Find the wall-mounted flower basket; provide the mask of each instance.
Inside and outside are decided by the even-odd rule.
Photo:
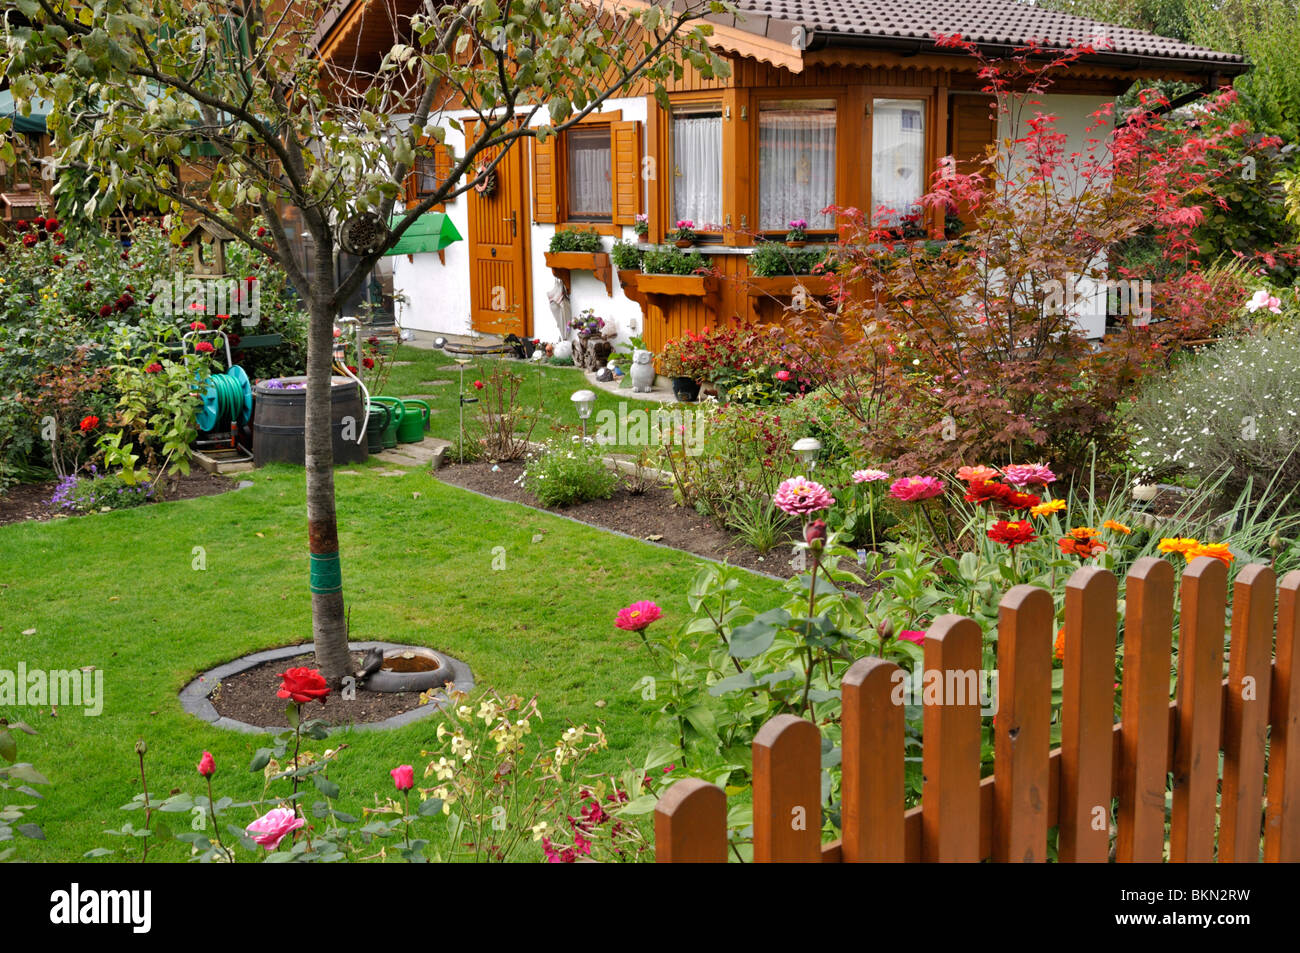
[[[608,253],[604,252],[545,252],[545,260],[547,265],[565,286],[566,292],[571,293],[571,274],[572,270],[590,271],[606,286],[608,296],[613,297],[613,271]]]
[[[802,287],[808,295],[816,297],[828,296],[832,293],[831,281],[826,275],[785,275],[781,276],[748,277],[745,281],[749,318],[756,321],[760,318],[761,303],[765,300],[778,299],[782,301],[793,298],[795,287]]]
[[[671,275],[642,273],[637,280],[637,290],[642,294],[652,298],[656,296],[681,296],[702,298],[706,310],[716,319],[720,309],[721,298],[718,278],[710,275]]]

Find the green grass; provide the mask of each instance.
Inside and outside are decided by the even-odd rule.
[[[0,668],[72,669],[92,665],[105,671],[105,710],[96,718],[73,709],[11,708],[0,715],[30,722],[39,735],[19,738],[19,760],[30,761],[53,782],[28,819],[44,827],[45,842],[17,838],[17,859],[74,861],[92,847],[122,847],[122,840],[102,833],[141,816],[117,810],[139,791],[134,743],[147,740],[150,793],[156,796],[178,789],[200,794],[195,765],[205,748],[217,759],[216,791],[240,800],[259,796],[262,779],[246,770],[254,751],[268,739],[216,729],[183,712],[176,694],[196,673],[251,651],[310,640],[303,473],[294,467],[270,467],[253,474],[254,487],[223,495],[57,521],[0,526]],[[664,608],[668,625],[688,614],[684,594],[698,562],[693,557],[635,542],[520,506],[493,502],[440,483],[419,470],[384,478],[373,465],[336,477],[344,581],[354,637],[435,646],[471,664],[478,686],[539,698],[547,738],[571,722],[604,723],[611,746],[586,768],[609,773],[640,762],[651,742],[648,719],[653,703],[641,700],[638,680],[654,671],[636,637],[612,628],[615,610],[639,598],[653,598]],[[420,750],[433,747],[436,719],[392,731],[337,735],[350,746],[330,773],[344,791],[340,809],[356,811],[375,794],[390,792],[389,768],[404,762],[423,768]],[[152,849],[150,858],[181,860],[189,848],[174,842]],[[493,547],[505,548],[506,570],[492,571]],[[191,568],[199,545],[206,553],[206,571]],[[775,591],[777,584],[754,576],[755,589]],[[569,384],[550,368],[557,391]]]
[[[534,433],[534,440],[543,440],[557,427],[576,429],[581,426],[570,395],[579,389],[593,389],[597,396],[589,426],[594,434],[596,416],[603,410],[618,412],[620,402],[626,402],[629,410],[658,408],[658,403],[635,399],[630,386],[616,394],[591,386],[582,371],[576,368],[509,361],[494,357],[475,357],[463,370],[466,396],[475,397],[481,394],[472,387],[474,380],[486,381],[494,368],[504,364],[524,379],[519,398],[528,407],[541,407],[539,423]],[[433,411],[430,421],[430,435],[453,441],[458,437],[457,395],[461,374],[453,356],[442,352],[402,345],[395,353],[395,361],[411,363],[393,368],[383,394],[397,397],[422,395]],[[467,431],[480,412],[479,404],[465,406]],[[609,450],[627,450],[632,448],[610,445]],[[451,383],[432,385],[423,382],[440,380]]]

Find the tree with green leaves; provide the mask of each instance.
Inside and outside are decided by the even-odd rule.
[[[371,56],[321,57],[315,30],[338,5],[322,0],[239,0],[220,4],[190,0],[15,0],[5,8],[0,63],[20,106],[38,97],[52,104],[48,123],[58,166],[82,171],[81,211],[88,214],[126,202],[171,214],[178,239],[187,219],[213,222],[284,268],[309,312],[305,441],[313,632],[318,666],[334,682],[351,670],[335,509],[330,409],[334,326],[343,304],[418,217],[492,175],[503,154],[527,138],[555,136],[636,83],[647,83],[665,103],[667,82],[691,67],[705,77],[727,74],[728,62],[709,47],[706,14],[731,12],[724,0],[692,0],[659,6],[627,0],[370,0],[364,15],[391,28],[391,42]],[[407,174],[449,130],[466,131],[465,146],[443,181],[407,210],[399,202]],[[336,251],[350,234],[350,268],[336,269]],[[182,169],[203,169],[197,190]],[[13,159],[6,125],[0,158]]]

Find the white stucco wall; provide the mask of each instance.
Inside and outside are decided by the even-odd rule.
[[[444,266],[435,253],[394,258],[394,288],[409,300],[398,306],[398,319],[403,327],[439,333],[471,334],[467,196],[461,196],[446,205],[446,211],[465,240],[446,248]],[[588,307],[616,329],[621,342],[641,333],[643,317],[639,306],[623,296],[615,279],[613,298],[592,273],[575,271],[571,275],[572,292],[570,302],[573,316]],[[531,224],[529,255],[533,336],[550,342],[561,338],[546,297],[557,281],[543,259],[556,226],[547,224]],[[1101,132],[1086,132],[1102,99],[1092,96],[1051,94],[1041,97],[1040,111],[1057,115],[1057,129],[1067,135],[1066,153],[1086,150],[1089,136],[1103,137]],[[1080,280],[1074,304],[1077,319],[1087,335],[1098,337],[1105,331],[1106,292]],[[646,100],[642,97],[609,100],[605,111],[621,111],[624,121],[646,121]],[[448,129],[446,142],[459,153],[463,153],[464,135]],[[524,149],[526,174],[532,175],[526,143],[514,147]],[[624,239],[636,240],[632,228],[623,228]],[[616,239],[606,236],[602,240],[607,251]],[[1025,114],[1025,119],[1033,115],[1033,106]],[[527,214],[531,223],[531,203]]]

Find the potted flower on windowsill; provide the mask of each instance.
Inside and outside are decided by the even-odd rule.
[[[806,220],[800,219],[788,221],[789,230],[785,239],[785,243],[788,247],[795,248],[800,248],[807,244],[807,230],[808,224]]]
[[[641,240],[645,240],[648,235],[649,230],[647,213],[640,213],[635,216],[633,228],[635,233]]]
[[[690,247],[695,244],[696,237],[693,220],[685,219],[676,221],[674,230],[671,234],[674,244],[680,248],[685,248]]]

